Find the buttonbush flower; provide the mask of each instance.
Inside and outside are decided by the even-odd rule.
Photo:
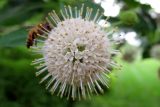
[[[38,46],[33,47],[34,50],[42,55],[42,58],[36,59],[32,64],[37,64],[37,68],[40,71],[36,72],[37,76],[44,73],[45,75],[40,82],[41,83],[46,80],[49,82],[46,84],[46,88],[50,90],[51,93],[57,93],[57,95],[62,97],[64,96],[68,98],[72,98],[73,100],[79,98],[79,99],[89,97],[94,93],[100,93],[104,91],[102,87],[108,87],[108,80],[111,66],[117,66],[115,62],[112,59],[111,55],[116,53],[117,51],[111,48],[114,42],[109,39],[109,35],[111,35],[112,31],[106,33],[102,27],[98,24],[100,20],[102,15],[98,9],[94,15],[93,9],[82,5],[79,9],[76,7],[73,8],[69,6],[64,6],[64,9],[60,11],[61,17],[58,16],[55,11],[50,12],[46,20],[52,28],[51,32],[44,28],[43,30],[44,34],[39,36],[45,38],[39,41],[43,42],[38,44]]]

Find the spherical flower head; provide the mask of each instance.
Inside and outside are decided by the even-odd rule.
[[[47,75],[40,81],[42,82],[48,79],[49,80],[46,89],[50,88],[50,93],[58,93],[56,94],[62,97],[65,96],[68,98],[76,99],[77,98],[82,99],[80,98],[85,98],[93,93],[97,93],[103,92],[102,86],[108,87],[108,80],[110,71],[109,68],[114,65],[116,65],[112,60],[111,55],[116,52],[112,48],[112,41],[108,37],[110,34],[110,32],[106,33],[102,27],[98,23],[100,19],[101,15],[98,10],[92,19],[92,9],[86,7],[86,13],[84,13],[84,5],[78,10],[76,6],[73,10],[70,6],[66,7],[65,6],[63,12],[61,9],[61,14],[63,18],[62,21],[54,11],[49,13],[49,17],[46,18],[52,28],[51,32],[44,28],[43,31],[45,35],[38,35],[45,38],[42,42],[44,42],[43,44],[39,44],[39,46],[33,48],[43,55],[43,58],[36,59],[33,63],[35,64],[39,64],[38,69],[40,69],[36,74],[37,76],[47,71]]]

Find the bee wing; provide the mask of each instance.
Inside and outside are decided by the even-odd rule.
[[[23,28],[27,30],[27,31],[31,30],[34,26],[23,26]]]

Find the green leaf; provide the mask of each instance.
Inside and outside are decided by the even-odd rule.
[[[25,44],[25,43],[27,36],[27,30],[23,28],[16,30],[9,33],[5,35],[0,37],[0,47],[11,47],[24,46]]]
[[[139,22],[138,16],[137,16],[136,12],[135,12],[132,10],[129,10],[121,12],[120,16],[119,17],[121,21],[123,24],[131,26],[134,25]]]
[[[30,6],[26,7],[26,5],[22,5],[11,8],[8,8],[2,11],[0,11],[0,26],[15,25],[21,23],[22,23],[32,16],[36,11],[37,10],[41,8],[42,8],[43,4],[37,3],[38,4],[31,3],[33,4],[27,4]]]

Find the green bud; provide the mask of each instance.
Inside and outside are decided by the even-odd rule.
[[[135,23],[138,23],[139,20],[137,14],[133,11],[124,11],[123,13],[122,11],[119,17],[122,23],[127,25],[131,25],[130,26],[137,24]]]

